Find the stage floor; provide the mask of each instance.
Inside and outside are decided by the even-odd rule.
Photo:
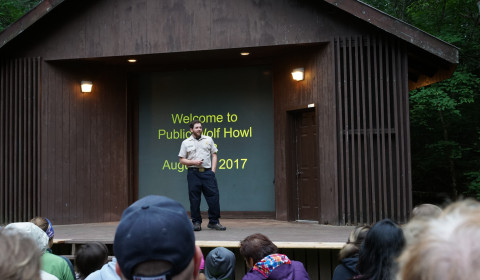
[[[254,233],[261,233],[267,236],[280,248],[295,248],[340,249],[346,242],[350,233],[355,228],[352,226],[333,226],[307,222],[288,222],[269,219],[221,219],[221,224],[227,227],[227,231],[217,231],[208,229],[206,220],[202,225],[202,231],[195,233],[197,245],[201,247],[239,247],[239,241],[243,239],[247,236]],[[117,222],[111,222],[109,223],[75,224],[71,225],[58,225],[54,226],[55,234],[54,243],[68,243],[79,244],[94,241],[100,241],[109,244],[113,243]]]

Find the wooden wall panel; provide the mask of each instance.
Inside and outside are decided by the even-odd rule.
[[[222,43],[222,36],[217,36],[215,29],[210,26],[212,19],[215,9],[223,10],[226,1],[217,2],[215,1],[180,1],[171,0],[167,1],[145,1],[146,11],[145,31],[147,37],[151,39],[145,47],[150,51],[156,52],[161,51],[174,52],[178,49],[196,45],[200,49],[209,49],[213,43]],[[159,16],[158,11],[164,15]],[[215,38],[214,42],[210,38]]]
[[[387,38],[365,36],[335,38],[335,74],[338,115],[338,151],[339,163],[338,167],[340,224],[370,224],[385,218],[390,218],[400,222],[408,221],[408,214],[412,206],[411,196],[410,165],[408,156],[410,152],[409,139],[408,99],[407,74],[407,55],[404,46]]]
[[[293,81],[290,74],[293,68],[304,67],[306,73],[310,72],[312,68],[305,66],[306,57],[297,56],[289,60],[285,60],[277,64],[274,69],[273,81],[275,125],[274,130],[274,134],[279,137],[274,137],[274,162],[276,162],[274,171],[275,179],[275,184],[276,218],[282,220],[293,220],[296,214],[292,212],[294,194],[293,189],[294,184],[291,172],[293,169],[292,165],[293,158],[291,153],[293,145],[293,141],[292,137],[293,129],[289,120],[288,110],[299,108],[306,108],[308,103],[313,103],[312,90],[305,83]]]
[[[159,1],[155,0],[86,0],[65,2],[54,10],[42,20],[44,28],[40,25],[26,31],[37,43],[25,50],[20,39],[18,49],[11,49],[18,55],[38,55],[47,60],[121,56],[226,49],[326,42],[336,34],[354,34],[360,32],[362,27],[369,28],[368,24],[360,21],[352,23],[352,19],[330,4],[316,1],[291,1],[287,0],[245,1],[202,0],[198,1],[180,0]],[[47,28],[54,25],[57,28]],[[62,26],[57,25],[61,20]]]
[[[109,69],[101,69],[101,66],[77,67],[54,64],[45,64],[44,88],[43,101],[45,105],[42,116],[42,137],[43,141],[42,158],[42,196],[40,214],[49,218],[56,224],[75,223],[117,221],[130,200],[127,194],[129,172],[127,155],[130,151],[127,134],[126,74]],[[86,77],[93,77],[94,87],[92,93],[81,93],[79,83]]]
[[[145,18],[147,7],[145,1],[123,1],[117,0],[113,9],[113,19],[116,20],[116,29],[111,31],[113,35],[119,35],[115,36],[116,40],[112,40],[113,48],[110,50],[116,55],[120,55],[124,53],[124,50],[130,50],[130,54],[136,54],[131,50],[142,51],[144,46],[148,44],[147,37],[137,34],[141,30],[146,30],[146,22],[142,21],[137,21],[138,18]],[[138,36],[138,40],[134,40],[131,38],[136,38]]]
[[[335,268],[338,263],[338,254],[339,250],[333,249],[290,249],[280,248],[279,252],[285,254],[291,259],[302,262],[311,279],[326,280],[332,279],[333,273]]]
[[[333,51],[334,53],[333,44],[327,44],[323,50],[315,55],[315,75],[317,75],[314,90],[317,96],[316,108],[317,116],[319,155],[319,168],[320,208],[320,222],[327,224],[338,224],[338,198],[337,159],[336,122],[336,99],[334,93],[334,79],[329,78],[334,76]]]
[[[39,204],[39,190],[40,186],[39,175],[39,127],[40,71],[41,58],[22,58],[20,59],[0,59],[0,224],[19,221],[27,221],[38,212]]]
[[[335,97],[332,93],[334,85],[333,81],[328,78],[333,70],[332,56],[333,48],[326,45],[322,45],[311,48],[306,48],[302,55],[292,55],[275,66],[273,85],[274,97],[275,131],[275,139],[275,160],[276,218],[283,220],[295,220],[295,176],[292,172],[294,161],[291,152],[294,146],[292,137],[293,133],[291,123],[292,114],[298,110],[306,109],[309,104],[315,104],[316,120],[319,130],[317,143],[318,147],[319,177],[318,185],[319,191],[319,211],[320,223],[333,224],[338,223],[336,164],[336,136]],[[293,81],[290,74],[293,68],[305,67],[305,80],[299,82]]]

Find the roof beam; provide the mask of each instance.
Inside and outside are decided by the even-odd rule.
[[[0,33],[0,49],[6,44],[17,36],[36,22],[41,18],[47,14],[54,8],[66,0],[43,0],[34,8],[21,17],[20,19],[13,23],[8,27],[4,29],[4,31]]]
[[[324,0],[324,1],[333,5],[360,19],[373,25],[407,42],[415,45],[430,53],[431,53],[451,63],[458,64],[459,60],[459,55],[458,48],[427,33],[411,25],[393,17],[377,9],[362,2],[354,0]]]

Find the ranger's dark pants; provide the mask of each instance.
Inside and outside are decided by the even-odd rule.
[[[208,205],[208,213],[209,223],[214,224],[219,223],[220,212],[219,199],[219,192],[215,173],[211,169],[207,169],[203,172],[196,168],[189,168],[187,177],[188,183],[191,217],[192,219],[192,223],[201,223],[202,219],[200,211],[201,197],[202,192]]]

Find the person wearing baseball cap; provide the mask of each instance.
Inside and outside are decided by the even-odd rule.
[[[117,273],[122,279],[133,280],[186,280],[197,279],[202,255],[200,247],[195,245],[195,238],[192,225],[183,206],[177,201],[163,196],[149,195],[137,201],[128,207],[123,213],[115,234],[113,248],[117,263],[116,269]]]

